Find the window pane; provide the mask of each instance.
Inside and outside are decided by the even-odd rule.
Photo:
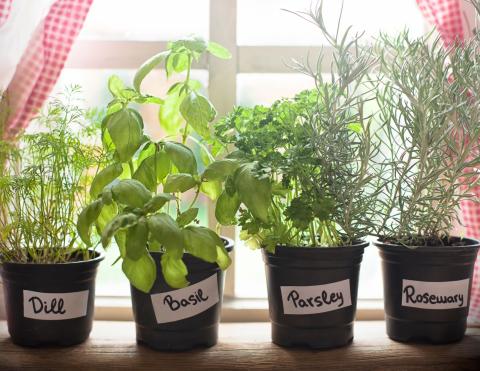
[[[269,105],[279,98],[286,97],[291,97],[302,90],[314,87],[313,81],[310,77],[300,74],[293,73],[291,74],[238,74],[237,79],[237,104],[247,106],[258,104]],[[260,250],[252,250],[245,246],[239,237],[237,229],[235,260],[235,293],[238,297],[247,298],[265,298],[267,294],[264,270],[264,264]],[[365,250],[361,270],[361,275],[358,298],[365,299],[374,299],[383,297],[380,261],[376,247],[371,246]]]
[[[258,74],[249,73],[247,74],[237,74],[237,104],[245,106],[264,105],[268,105],[272,103],[277,99],[284,97],[292,97],[297,93],[305,89],[314,88],[314,82],[312,78],[303,74],[295,73],[290,74],[272,73]]]
[[[191,34],[199,35],[207,39],[209,32],[209,0],[178,0],[174,1],[160,0],[101,0],[94,1],[84,26],[79,36],[82,39],[127,40],[149,40],[166,41],[182,37]]]
[[[103,109],[110,100],[111,96],[107,88],[108,77],[115,73],[128,85],[130,85],[136,70],[90,69],[67,69],[63,70],[61,75],[52,94],[62,92],[65,87],[75,84],[81,85],[83,98],[86,107]],[[106,259],[101,263],[97,280],[96,294],[100,296],[130,296],[130,289],[128,281],[121,270],[121,260],[112,267],[112,265],[118,257],[118,248],[112,244],[106,252]],[[179,80],[178,76],[167,81],[164,70],[155,70],[143,81],[142,88],[147,93],[164,96],[170,85]],[[148,134],[157,139],[162,138],[162,133],[159,127],[157,119],[158,106],[154,105],[143,106],[140,111],[144,119],[145,127]],[[208,225],[208,217],[207,202],[203,196],[199,198],[199,219],[202,225]],[[199,80],[205,87],[208,82],[208,72],[204,70],[193,70],[191,74],[192,78]],[[183,201],[186,205],[190,203],[194,195],[186,193]]]
[[[294,11],[307,11],[316,4],[316,0],[238,0],[237,40],[239,45],[318,45],[325,44],[325,40],[321,36],[320,31],[313,25],[295,15],[281,9],[286,9]],[[354,31],[366,31],[367,35],[374,35],[380,30],[384,32],[396,32],[407,27],[414,35],[420,35],[423,31],[424,24],[415,0],[343,0],[326,0],[324,4],[324,14],[327,14],[326,21],[327,27],[331,30],[335,30],[342,2],[344,2],[342,21],[343,27],[354,26]]]

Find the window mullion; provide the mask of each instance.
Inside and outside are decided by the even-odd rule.
[[[227,48],[232,53],[232,58],[228,60],[221,60],[215,57],[209,58],[208,64],[209,80],[208,89],[209,97],[218,111],[218,117],[221,117],[231,110],[236,102],[237,48],[236,39],[237,7],[237,0],[210,0],[210,23],[209,28],[210,34],[209,38]],[[232,255],[233,262],[227,273],[224,292],[226,296],[234,297],[235,276],[234,263],[234,251]],[[209,223],[211,228],[215,228],[215,220],[213,203],[211,201],[208,206]],[[230,238],[235,239],[235,227],[222,228],[222,235]]]

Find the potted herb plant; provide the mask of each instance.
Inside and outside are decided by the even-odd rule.
[[[69,345],[80,343],[87,338],[91,330],[94,311],[95,279],[98,264],[104,258],[99,252],[87,249],[78,239],[76,231],[76,213],[87,201],[86,185],[88,181],[87,170],[99,161],[101,154],[97,148],[79,141],[78,137],[88,137],[94,130],[86,127],[86,113],[76,105],[74,97],[77,87],[63,100],[58,98],[52,101],[43,115],[36,121],[44,131],[21,136],[19,152],[11,150],[3,152],[8,165],[0,178],[0,202],[2,212],[0,216],[0,266],[4,289],[8,329],[13,342],[20,345],[37,346],[48,344]]]
[[[363,108],[369,92],[363,88],[363,81],[372,62],[370,54],[358,47],[359,37],[349,38],[348,30],[345,35],[331,35],[324,26],[321,4],[314,12],[302,15],[320,28],[335,51],[333,62],[336,73],[327,78],[321,73],[321,57],[313,69],[306,65],[296,64],[297,69],[313,78],[316,88],[302,92],[293,98],[277,100],[271,107],[237,108],[217,125],[217,135],[226,144],[235,146],[237,150],[226,156],[241,162],[240,167],[225,180],[225,189],[216,204],[216,217],[223,224],[238,224],[242,227],[241,236],[251,248],[261,248],[265,264],[273,342],[283,346],[306,346],[314,348],[331,348],[348,344],[353,339],[353,324],[356,308],[359,271],[364,249],[369,244],[364,239],[370,232],[372,211],[378,191],[375,175],[370,172],[370,162],[379,149],[372,141],[369,117]]]
[[[445,50],[439,40],[430,35],[413,39],[405,32],[395,38],[381,37],[376,49],[380,60],[377,96],[381,119],[384,124],[379,132],[382,139],[382,158],[378,161],[385,184],[381,197],[383,208],[378,210],[382,220],[377,229],[378,245],[382,259],[387,334],[391,339],[402,341],[424,341],[434,343],[445,343],[460,340],[465,334],[473,269],[480,243],[474,239],[449,235],[458,217],[460,201],[474,197],[472,190],[479,185],[477,168],[480,162],[478,143],[480,139],[480,107],[478,99],[479,83],[478,67],[480,60],[477,52],[479,43],[478,35],[457,49]]]
[[[215,200],[221,192],[221,179],[232,171],[235,165],[224,161],[213,161],[217,145],[212,134],[212,125],[216,112],[211,102],[201,92],[201,84],[191,78],[192,63],[205,55],[229,59],[230,53],[218,44],[192,37],[169,43],[167,50],[155,55],[141,66],[134,77],[133,88],[126,87],[118,77],[111,76],[108,86],[113,97],[102,125],[103,142],[106,150],[114,153],[111,163],[96,175],[92,183],[90,193],[94,201],[83,210],[78,219],[78,230],[85,243],[90,245],[90,230],[94,224],[101,237],[101,243],[106,248],[114,237],[118,247],[123,271],[131,283],[132,302],[137,332],[137,341],[156,349],[187,349],[198,346],[210,346],[216,344],[223,289],[223,272],[230,264],[229,252],[233,247],[232,241],[218,236],[216,232],[199,224],[197,201],[201,193]],[[157,66],[163,66],[168,77],[175,73],[184,73],[184,79],[172,85],[163,99],[141,93],[141,82]],[[132,104],[158,104],[160,125],[169,135],[157,141],[145,135],[142,117]]]

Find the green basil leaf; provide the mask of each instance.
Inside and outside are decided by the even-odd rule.
[[[218,222],[223,225],[234,225],[236,222],[236,214],[240,206],[240,200],[236,192],[232,197],[224,190],[219,197],[216,203],[215,212],[215,216]]]
[[[172,55],[172,67],[175,72],[180,73],[184,71],[188,68],[188,55],[184,53],[176,53]]]
[[[208,44],[207,48],[208,52],[217,57],[223,59],[229,59],[232,57],[230,52],[224,47],[217,43],[210,41]]]
[[[133,100],[139,96],[139,93],[135,90],[131,88],[126,88],[120,91],[120,96],[128,101],[129,101]]]
[[[167,92],[167,96],[169,94],[175,93],[178,93],[181,88],[182,86],[183,88],[184,83],[182,80],[181,82],[177,82],[170,86],[170,87]]]
[[[119,182],[118,181],[116,178],[115,180],[111,182],[111,183],[104,187],[102,192],[101,195],[102,202],[106,205],[109,205],[113,203],[113,198],[112,187]]]
[[[108,88],[111,94],[115,97],[121,97],[121,93],[125,88],[125,86],[122,80],[117,75],[113,75],[109,77],[108,82]]]
[[[271,185],[268,179],[258,179],[253,172],[254,163],[248,163],[240,166],[235,173],[234,177],[235,187],[240,199],[251,212],[253,216],[264,222],[268,222],[268,210],[271,203]]]
[[[123,108],[123,104],[121,102],[115,101],[113,101],[108,104],[106,114],[109,115],[110,115],[122,109]]]
[[[225,188],[225,192],[230,196],[234,196],[236,194],[236,190],[235,186],[234,177],[232,176],[228,176],[230,177],[227,177],[224,184]]]
[[[140,87],[143,80],[151,71],[166,59],[170,52],[168,51],[164,51],[153,56],[146,61],[141,66],[137,71],[134,77],[133,85],[135,89],[140,93]]]
[[[197,141],[197,146],[198,144],[200,158],[202,162],[205,167],[211,164],[215,159],[213,155],[211,154],[209,150],[203,142]]]
[[[200,226],[187,226],[182,230],[185,247],[185,250],[192,255],[197,257],[205,261],[213,263],[217,261],[217,251],[216,246],[218,242],[216,234],[208,228]]]
[[[120,230],[128,228],[134,225],[138,222],[139,217],[135,214],[131,213],[122,214],[118,215],[111,220],[106,226],[103,231],[101,237],[102,244],[105,249],[110,243],[112,237]]]
[[[148,242],[148,250],[152,252],[162,252],[162,248],[161,244],[150,235]]]
[[[145,252],[147,248],[148,236],[149,231],[148,230],[147,222],[144,218],[140,218],[136,224],[126,230],[126,256],[132,260],[136,260],[140,259]]]
[[[113,151],[115,148],[114,144],[108,131],[105,126],[105,129],[102,129],[102,136],[101,134],[102,140],[102,144],[106,151],[109,152]],[[105,122],[112,116],[110,115],[104,119]]]
[[[125,162],[129,161],[138,149],[142,143],[143,139],[142,127],[143,123],[138,118],[138,113],[130,109],[123,109],[111,115],[107,122],[107,129],[115,148],[120,161]]]
[[[178,289],[183,288],[189,285],[189,283],[186,278],[188,273],[187,268],[181,258],[173,257],[169,253],[164,253],[161,258],[161,262],[162,272],[165,280],[170,287]]]
[[[168,202],[175,199],[176,198],[172,195],[165,193],[158,193],[152,197],[152,199],[145,204],[144,209],[146,213],[151,213],[155,212],[159,210]]]
[[[96,224],[97,232],[101,235],[107,224],[117,215],[118,211],[118,209],[115,203],[113,203],[107,204],[103,203],[103,206],[99,215],[96,221]]]
[[[77,230],[79,235],[82,240],[87,246],[91,246],[90,236],[91,228],[93,224],[97,219],[101,211],[103,203],[100,199],[93,202],[84,208],[78,217],[77,224]]]
[[[198,93],[191,91],[183,100],[180,106],[180,111],[183,117],[189,125],[191,125],[196,132],[203,138],[210,138],[211,135],[209,127],[209,123],[212,122],[216,115],[216,110],[207,98]]]
[[[207,44],[204,39],[198,36],[190,36],[183,39],[175,41],[176,42],[171,43],[170,48],[173,52],[180,52],[186,49],[199,54],[203,53],[207,48]]]
[[[166,179],[163,190],[169,193],[182,192],[182,193],[196,186],[197,182],[192,175],[183,173],[177,174],[169,174]]]
[[[119,249],[121,257],[124,258],[126,257],[126,234],[125,230],[119,230],[115,233],[114,238],[116,243]]]
[[[183,122],[183,118],[180,113],[180,106],[185,96],[185,93],[180,94],[176,89],[169,93],[165,99],[164,103],[159,109],[158,117],[161,128],[165,130],[168,135],[177,135]]]
[[[199,209],[197,208],[190,208],[184,212],[179,214],[176,219],[177,223],[179,227],[183,227],[194,221],[198,214]]]
[[[127,257],[123,257],[122,269],[124,273],[129,280],[132,285],[139,290],[145,293],[149,293],[156,279],[157,273],[156,269],[156,265],[153,259],[149,253],[145,251],[138,260],[133,260]]]
[[[143,130],[144,127],[143,119],[139,112],[133,109],[129,108],[128,109],[129,113],[136,117],[138,122]],[[142,136],[141,145],[142,145],[150,141],[148,137],[142,134]]]
[[[121,175],[123,171],[123,168],[121,164],[116,163],[110,165],[106,167],[96,174],[91,184],[90,191],[90,196],[93,198],[97,198],[102,192],[105,186],[109,184]]]
[[[217,244],[216,249],[217,247],[217,258],[216,262],[221,269],[225,270],[230,266],[232,261],[224,245],[225,244],[219,245]]]
[[[162,213],[151,215],[148,219],[148,228],[153,238],[163,245],[166,250],[173,256],[179,258],[183,255],[183,237],[181,231],[176,222],[168,214]]]
[[[138,168],[134,173],[133,178],[139,181],[144,184],[146,188],[153,192],[156,190],[159,182],[163,181],[170,169],[170,160],[168,156],[163,150],[144,159],[140,164]]]
[[[142,208],[152,197],[151,193],[142,183],[137,180],[133,179],[123,179],[117,183],[112,186],[112,190],[113,196],[116,202],[125,205],[135,208]]]
[[[222,160],[218,160],[210,164],[205,170],[202,176],[202,178],[209,181],[214,180],[224,180],[236,170],[240,165],[237,160],[231,159],[224,159]]]
[[[145,104],[143,103],[148,103],[160,105],[164,104],[164,100],[158,97],[149,95],[145,95],[137,98],[135,100],[136,103]]]
[[[137,167],[148,157],[152,156],[156,151],[156,144],[150,141],[146,141],[142,146],[139,152],[136,162]]]
[[[195,157],[191,149],[184,145],[180,143],[174,142],[164,142],[164,147],[166,152],[173,163],[177,168],[180,173],[196,174],[197,170],[197,165]]]
[[[222,185],[220,181],[209,181],[207,182],[202,182],[200,188],[201,192],[208,196],[211,200],[215,201],[220,195],[222,191]]]

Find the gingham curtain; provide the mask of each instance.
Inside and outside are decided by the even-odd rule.
[[[9,16],[11,8],[12,0],[5,0],[0,2],[0,27],[5,23]]]
[[[9,115],[3,133],[4,139],[12,140],[27,126],[29,121],[38,111],[45,101],[55,84],[67,58],[72,45],[82,27],[93,0],[55,0],[51,6],[46,16],[36,28],[25,51],[5,92],[6,100],[8,104]],[[12,0],[0,0],[0,33],[2,25],[7,22],[12,6]]]
[[[465,4],[460,0],[416,0],[419,7],[426,20],[436,27],[446,47],[454,46],[458,42],[462,42],[472,32],[467,28],[466,19],[466,15],[464,11]],[[476,238],[480,238],[480,205],[471,201],[462,201],[461,206],[461,210],[463,223],[466,230],[465,234],[470,237]],[[469,319],[470,324],[480,324],[480,259],[477,258],[472,285]],[[480,198],[480,186],[473,191]]]

